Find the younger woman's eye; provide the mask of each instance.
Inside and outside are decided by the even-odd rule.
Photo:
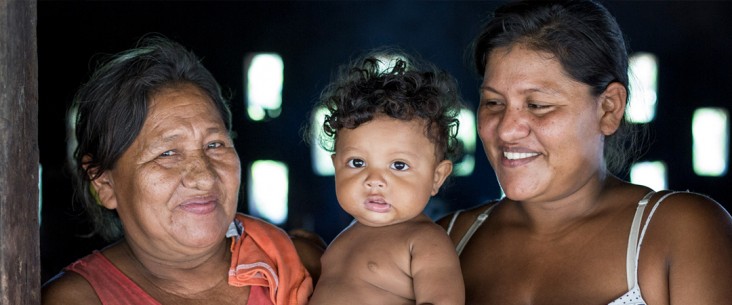
[[[400,171],[404,171],[410,168],[408,164],[405,163],[400,161],[396,161],[391,164],[391,168]]]
[[[347,166],[353,168],[359,168],[365,166],[365,161],[360,159],[352,159],[347,162]]]
[[[534,109],[539,110],[546,109],[550,107],[549,105],[544,105],[532,103],[531,103],[527,106],[531,109]]]
[[[482,102],[481,100],[481,105],[486,106],[493,106],[500,105],[501,103],[495,100],[483,100]]]
[[[480,108],[491,111],[500,111],[500,110],[504,109],[505,105],[504,103],[498,100],[487,99],[480,101]]]

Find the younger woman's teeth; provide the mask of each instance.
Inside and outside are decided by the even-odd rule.
[[[509,159],[510,160],[515,160],[520,159],[533,157],[539,155],[538,153],[528,153],[508,152],[504,152],[503,154],[505,158]]]

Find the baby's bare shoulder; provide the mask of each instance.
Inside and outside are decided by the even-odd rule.
[[[434,236],[447,238],[448,237],[447,233],[443,227],[431,220],[425,221],[420,221],[412,223],[407,230],[412,236],[417,237],[434,237]]]

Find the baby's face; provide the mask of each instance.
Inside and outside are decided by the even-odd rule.
[[[410,220],[421,213],[432,195],[435,195],[452,169],[452,163],[447,160],[437,161],[435,154],[435,145],[424,135],[424,123],[420,120],[403,121],[384,116],[378,116],[354,129],[343,128],[339,132],[334,154],[332,158],[335,170],[336,190],[338,200],[343,209],[363,224],[376,227],[394,224]]]

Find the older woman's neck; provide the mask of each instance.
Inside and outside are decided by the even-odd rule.
[[[195,294],[202,291],[206,291],[227,283],[227,277],[231,255],[228,240],[223,240],[220,244],[208,251],[196,256],[190,255],[186,257],[180,257],[180,260],[175,261],[168,259],[162,259],[154,253],[149,253],[126,242],[121,245],[125,251],[129,253],[131,264],[145,279],[158,288],[169,293],[182,294]],[[166,258],[171,256],[161,256]]]

